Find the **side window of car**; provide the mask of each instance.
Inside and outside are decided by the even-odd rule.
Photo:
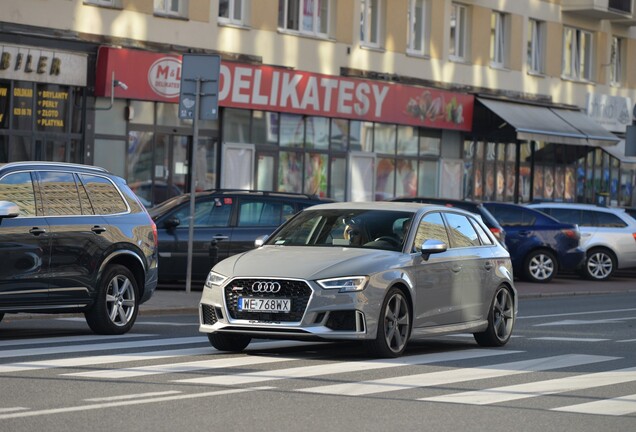
[[[128,211],[128,207],[115,185],[108,179],[104,177],[85,174],[79,174],[88,194],[89,199],[96,214],[105,215],[111,214],[124,213]]]
[[[414,249],[420,251],[424,241],[429,239],[443,241],[447,246],[450,243],[447,231],[440,213],[432,213],[426,214],[419,223],[415,239]]]
[[[193,223],[195,227],[211,226],[227,226],[227,222],[225,225],[212,225],[211,211],[215,208],[215,200],[209,200],[207,201],[200,201],[195,203],[195,214]],[[185,228],[189,227],[190,209],[190,205],[189,202],[183,205],[168,218],[178,218],[180,222],[179,228]],[[220,206],[219,216],[223,214],[223,209],[227,209],[228,216],[232,205]]]
[[[0,179],[0,200],[13,202],[20,208],[20,216],[37,216],[34,188],[30,172],[11,173]]]
[[[489,236],[479,223],[473,219],[471,219],[471,221],[478,235],[482,245],[493,245],[494,243],[490,236]]]
[[[282,205],[278,202],[264,201],[243,201],[240,203],[239,210],[238,226],[277,226],[281,224],[282,220]]]
[[[584,224],[581,216],[581,212],[577,209],[548,208],[545,209],[541,208],[538,210],[544,211],[557,219],[562,222],[574,224],[577,224],[581,226],[591,226],[591,221],[589,220]]]
[[[57,216],[82,215],[82,210],[76,180],[74,174],[69,172],[51,171],[41,171],[39,174],[39,182],[42,196],[44,203],[44,215],[49,216]]]
[[[596,212],[596,220],[597,226],[602,227],[607,227],[620,228],[628,226],[624,221],[617,216],[613,214],[604,212]]]
[[[450,247],[456,248],[457,247],[465,247],[478,246],[481,244],[477,233],[466,216],[454,213],[446,212],[445,216],[448,223],[450,233],[451,243]]]

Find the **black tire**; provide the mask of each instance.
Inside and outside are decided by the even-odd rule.
[[[379,316],[377,334],[375,339],[367,342],[367,347],[371,355],[384,358],[399,357],[405,350],[411,331],[412,322],[410,308],[405,294],[399,288],[391,288],[388,292],[382,304]]]
[[[587,252],[584,264],[581,270],[582,276],[586,279],[598,281],[605,281],[611,278],[616,270],[617,262],[615,255],[610,250],[603,248],[594,248],[587,251]]]
[[[500,286],[496,291],[491,304],[488,314],[488,326],[485,331],[473,334],[474,338],[480,346],[489,347],[496,347],[506,345],[511,336],[515,321],[515,317],[514,300],[510,290],[504,286]]]
[[[240,352],[244,350],[249,344],[252,338],[249,336],[237,334],[208,333],[208,338],[211,345],[219,351]]]
[[[523,273],[526,280],[536,283],[546,283],[552,281],[558,270],[558,264],[555,255],[551,252],[547,250],[535,250],[528,254],[524,261]]]
[[[107,267],[98,284],[97,296],[94,304],[85,314],[86,321],[91,329],[96,333],[113,335],[124,334],[131,329],[137,317],[139,306],[139,292],[137,282],[132,273],[128,268],[122,265],[117,264]]]

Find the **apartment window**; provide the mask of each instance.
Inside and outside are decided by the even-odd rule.
[[[613,36],[612,41],[610,56],[610,84],[614,86],[621,86],[623,79],[623,54],[624,40],[621,38]]]
[[[507,18],[505,14],[500,12],[492,12],[491,17],[490,53],[491,64],[496,67],[504,67],[506,59],[506,52],[507,30],[506,25]]]
[[[243,0],[219,0],[219,21],[224,22],[236,24],[243,24]]]
[[[288,30],[296,31],[305,34],[323,37],[327,36],[329,32],[329,23],[331,0],[279,0],[279,27]]]
[[[380,14],[381,0],[361,0],[360,36],[362,44],[370,46],[377,47],[380,45]]]
[[[428,33],[429,29],[428,20],[428,6],[429,0],[410,0],[409,4],[408,19],[408,51],[417,54],[422,55],[427,54],[428,42]]]
[[[564,77],[579,80],[592,81],[592,33],[579,29],[566,27],[564,30],[564,46],[563,73]]]
[[[451,59],[460,60],[464,60],[466,57],[466,45],[467,23],[467,8],[464,6],[453,2],[452,6],[450,24],[450,55]]]
[[[154,0],[154,12],[159,15],[178,16],[185,16],[187,12],[187,0]]]
[[[529,72],[534,73],[544,73],[544,61],[545,39],[545,22],[532,19],[529,20],[527,43],[527,63]]]

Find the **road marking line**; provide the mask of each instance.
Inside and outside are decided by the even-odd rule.
[[[161,339],[156,339],[141,341],[120,342],[72,345],[64,346],[23,349],[0,351],[0,358],[22,357],[43,355],[62,354],[95,351],[103,351],[119,349],[150,347],[155,346],[178,345],[192,344],[204,342],[207,342],[205,337],[197,336],[199,337],[188,337]]]
[[[618,359],[615,357],[581,355],[575,354],[573,355],[564,355],[490,365],[482,367],[464,368],[381,379],[299,389],[298,391],[314,393],[355,396],[435,386],[468,381],[509,376],[533,372],[550,370]]]
[[[611,339],[593,338],[582,338],[560,337],[538,337],[536,338],[529,338],[529,340],[533,340],[554,341],[564,341],[585,342],[596,342],[607,341]]]
[[[8,407],[6,408],[0,408],[0,414],[7,413],[9,413],[21,411],[28,410],[28,408],[22,407]]]
[[[299,358],[256,356],[243,356],[245,357],[223,358],[198,361],[159,365],[144,366],[112,370],[103,370],[63,374],[66,376],[73,376],[87,378],[119,379],[161,374],[191,372],[203,370],[229,368],[250,365],[273,363],[278,362],[300,360]]]
[[[130,361],[147,361],[157,359],[164,359],[176,357],[212,354],[218,353],[209,346],[204,348],[197,348],[159,351],[151,351],[139,353],[106,355],[45,360],[39,361],[13,363],[0,365],[0,373],[8,373],[46,369],[76,367],[90,366],[103,364],[129,362]]]
[[[128,407],[132,405],[137,405],[182,400],[210,397],[258,391],[268,390],[272,387],[255,387],[246,389],[233,389],[221,390],[192,394],[183,394],[153,398],[135,400],[117,401],[100,404],[92,404],[88,405],[59,408],[47,409],[32,411],[0,414],[0,420],[58,414],[93,410],[117,407],[123,406]]]
[[[75,343],[95,340],[97,341],[115,339],[125,339],[147,337],[155,337],[159,335],[155,334],[138,334],[128,333],[124,335],[95,335],[73,336],[42,338],[32,339],[10,340],[4,340],[0,341],[0,347],[44,344],[49,343],[53,344],[60,343],[66,343],[70,342]]]
[[[107,402],[119,400],[127,400],[140,398],[144,398],[159,396],[163,396],[184,393],[180,391],[172,390],[174,391],[155,392],[151,392],[138,394],[130,394],[114,396],[97,398],[92,398],[84,399],[84,401],[89,402]]]
[[[627,309],[607,310],[599,310],[580,312],[567,313],[551,314],[542,315],[526,316],[517,316],[516,319],[530,319],[545,318],[567,316],[587,315],[596,314],[613,314],[621,312],[631,312],[636,311],[636,308],[631,308]]]
[[[578,413],[617,416],[630,414],[636,412],[636,394],[611,399],[595,401],[591,402],[557,408],[552,409],[552,411],[556,411]]]
[[[419,400],[427,401],[482,405],[486,405],[560,393],[576,391],[591,388],[636,381],[636,367],[582,375],[571,376],[563,378],[480,390],[457,393],[420,399]]]
[[[623,343],[636,342],[636,339],[630,339],[626,340],[619,340],[616,342]]]
[[[276,370],[260,371],[239,374],[202,377],[172,381],[179,383],[186,383],[220,385],[228,385],[251,384],[259,382],[285,379],[306,378],[332,374],[373,370],[410,365],[485,357],[515,353],[520,351],[473,349],[462,351],[406,356],[394,359],[344,362],[334,362],[330,364],[325,364]]]

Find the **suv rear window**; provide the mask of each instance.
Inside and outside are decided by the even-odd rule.
[[[103,177],[85,174],[80,174],[82,181],[85,186],[89,196],[90,201],[94,209],[96,214],[106,215],[111,214],[123,213],[127,212],[128,208],[126,203],[116,187],[111,181]]]

